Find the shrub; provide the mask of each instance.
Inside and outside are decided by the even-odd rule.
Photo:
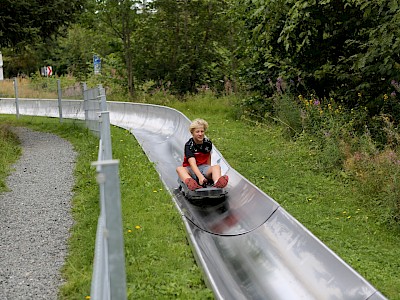
[[[237,118],[244,117],[248,117],[251,119],[259,121],[265,121],[272,115],[273,111],[273,102],[271,98],[266,98],[262,96],[258,95],[253,95],[244,99],[237,104]]]
[[[357,185],[364,196],[363,205],[378,215],[382,223],[399,225],[400,221],[400,182],[398,178],[400,171],[400,135],[395,123],[390,115],[381,115],[370,118],[365,108],[346,110],[332,100],[324,99],[320,100],[312,95],[306,97],[300,96],[302,125],[302,140],[309,143],[311,152],[315,157],[317,170],[327,172],[344,171],[351,179],[358,181]]]
[[[352,140],[348,142],[344,155],[346,156],[343,166],[344,171],[357,181],[359,189],[364,196],[363,204],[380,217],[382,223],[391,225],[395,224],[400,225],[400,183],[398,179],[400,171],[400,136],[397,129],[391,119],[386,115],[382,115],[374,118],[373,125],[380,124],[380,141],[376,142],[376,136],[374,137],[369,130],[369,126],[365,126],[364,134],[355,136]],[[384,140],[385,144],[380,143]]]

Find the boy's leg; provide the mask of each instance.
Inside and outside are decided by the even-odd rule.
[[[230,178],[226,175],[221,176],[216,182],[215,181],[214,187],[219,188],[223,188],[227,186],[229,179]]]
[[[208,173],[206,177],[212,179],[214,183],[221,177],[221,169],[220,165],[214,165],[210,167],[207,172]]]
[[[197,182],[190,174],[187,168],[182,166],[178,167],[177,167],[176,171],[177,171],[179,178],[186,184],[189,189],[193,191],[197,189],[201,188],[201,187]]]
[[[181,179],[184,183],[187,178],[191,178],[191,176],[189,172],[186,167],[180,166],[176,168],[176,171],[180,179]]]
[[[215,165],[210,167],[209,172],[212,174],[210,174],[214,182],[214,186],[218,188],[225,188],[228,183],[229,178],[227,175],[221,176],[221,169],[220,165]]]

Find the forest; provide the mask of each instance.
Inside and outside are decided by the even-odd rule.
[[[208,93],[218,97],[233,95],[241,99],[235,103],[238,117],[264,123],[273,122],[285,126],[288,138],[299,139],[308,136],[314,143],[309,147],[318,154],[318,164],[323,172],[341,174],[347,181],[349,177],[364,183],[368,194],[380,211],[385,222],[398,224],[400,219],[400,184],[396,178],[399,171],[400,71],[400,5],[397,0],[153,0],[50,0],[43,6],[39,0],[14,1],[2,0],[0,4],[0,49],[3,55],[5,78],[20,76],[36,79],[42,66],[52,66],[55,77],[71,77],[76,80],[102,84],[107,88],[108,99],[128,101],[152,101],[151,96],[174,97],[183,101],[190,95]],[[101,74],[93,74],[93,56],[101,59]]]
[[[174,1],[164,0],[142,1],[76,0],[50,0],[43,7],[38,0],[28,0],[21,2],[2,0],[0,14],[0,48],[3,54],[5,77],[12,77],[21,74],[30,75],[36,73],[43,65],[52,65],[57,76],[68,75],[84,80],[93,73],[93,54],[101,58],[103,77],[127,91],[133,97],[138,90],[163,88],[177,94],[194,93],[202,89],[209,89],[217,93],[250,91],[262,101],[272,95],[278,90],[300,94],[313,93],[320,98],[333,98],[349,107],[366,106],[373,114],[381,110],[385,96],[394,98],[399,87],[400,54],[400,6],[397,0],[322,0],[184,0]]]

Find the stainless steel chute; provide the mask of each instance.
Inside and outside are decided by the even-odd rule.
[[[205,276],[217,299],[350,299],[366,299],[377,300],[385,297],[288,213],[274,200],[259,189],[231,167],[218,150],[214,149],[213,162],[221,165],[223,173],[229,175],[228,194],[225,201],[204,207],[189,203],[177,189],[178,185],[175,169],[181,162],[184,144],[190,136],[188,129],[190,121],[182,113],[170,108],[153,105],[118,102],[108,102],[111,123],[132,132],[149,158],[154,163],[162,181],[172,196],[185,224],[190,242],[194,250],[194,255],[204,271]],[[58,112],[56,102],[41,100],[20,100],[19,106],[20,114],[56,117]],[[84,117],[82,101],[65,100],[63,104],[63,117],[80,119]],[[0,99],[0,113],[15,113],[13,99]]]

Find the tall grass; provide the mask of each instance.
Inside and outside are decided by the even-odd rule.
[[[21,150],[19,146],[19,142],[17,136],[12,132],[7,124],[0,123],[0,192],[3,192],[7,190],[5,182],[6,178],[10,173],[12,164],[17,160],[20,154]]]
[[[361,107],[355,109],[347,110],[332,99],[319,99],[312,95],[294,97],[291,93],[284,94],[278,93],[267,101],[272,101],[270,118],[264,118],[264,123],[268,124],[271,119],[280,124],[285,132],[291,137],[309,147],[310,156],[313,160],[310,166],[314,171],[337,177],[345,182],[350,181],[356,181],[359,193],[363,194],[362,204],[379,216],[381,222],[400,231],[400,185],[397,179],[400,169],[399,157],[400,153],[400,133],[397,126],[389,115],[369,116],[367,108]],[[249,104],[242,105],[242,116],[248,115],[248,111],[255,115],[253,103],[251,99]],[[258,121],[261,115],[258,111]],[[265,111],[260,111],[265,115]]]
[[[83,99],[82,94],[82,87],[81,83],[75,81],[75,79],[67,76],[61,78],[49,77],[51,78],[36,76],[32,78],[27,78],[17,77],[17,89],[19,98],[28,98],[51,99],[57,99],[58,95],[58,91],[57,80],[60,79],[62,84],[61,89],[63,99]],[[0,98],[15,98],[15,92],[14,79],[0,80]]]

